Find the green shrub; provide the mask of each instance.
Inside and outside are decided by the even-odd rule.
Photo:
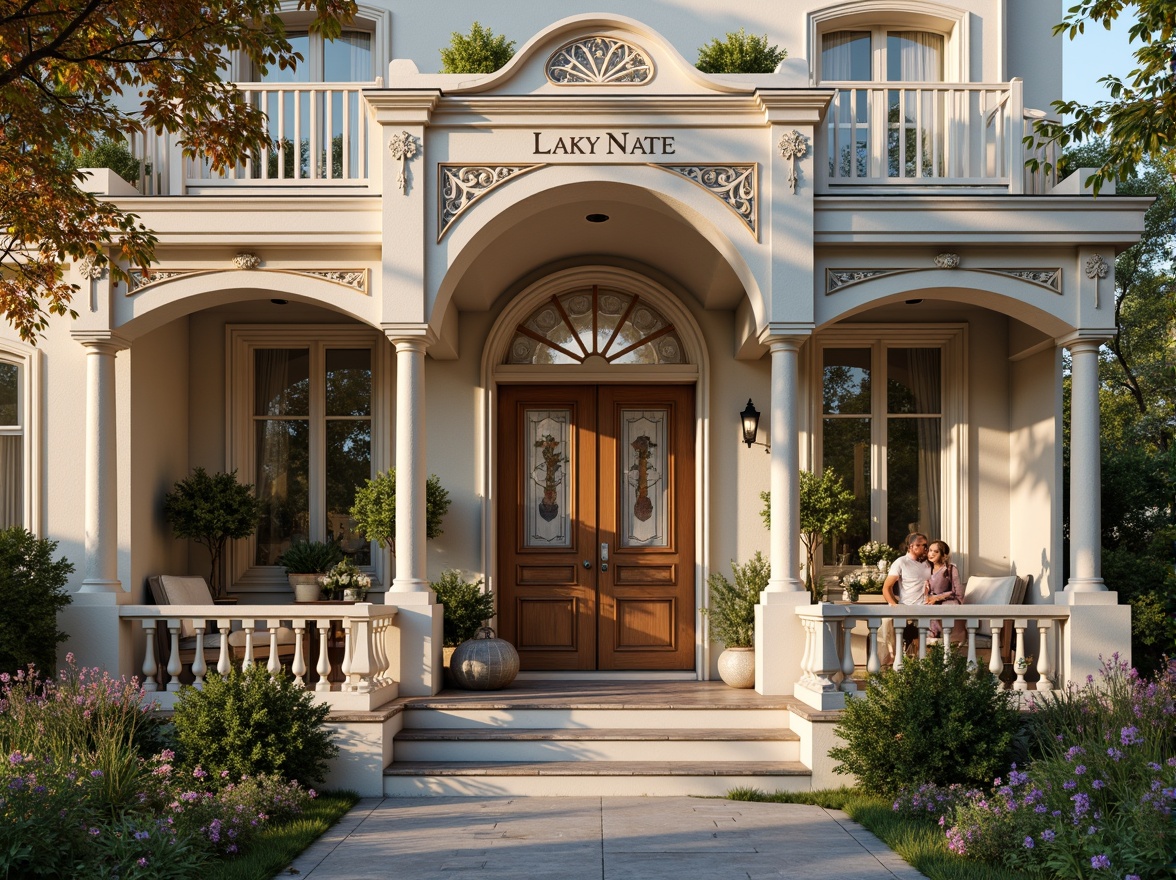
[[[459,570],[448,570],[443,573],[439,581],[429,584],[437,595],[438,602],[444,606],[443,627],[443,644],[447,647],[454,647],[469,639],[473,638],[478,628],[494,614],[493,594],[488,590],[482,591],[483,580],[466,581]]]
[[[328,762],[339,752],[324,724],[330,706],[315,703],[313,695],[295,684],[292,678],[281,673],[271,680],[267,671],[257,664],[244,671],[232,670],[228,676],[209,675],[203,689],[183,688],[173,716],[179,767],[192,771],[201,768],[215,780],[270,774],[308,784],[323,780]]]
[[[349,513],[356,523],[356,528],[369,540],[375,540],[380,547],[394,548],[396,529],[396,472],[393,468],[365,481],[365,485],[356,489],[354,504]],[[434,539],[444,532],[440,523],[450,507],[451,502],[448,492],[442,486],[436,474],[429,476],[426,485],[426,539]]]
[[[305,541],[299,540],[293,542],[277,560],[277,564],[285,567],[287,574],[301,574],[324,573],[343,560],[344,555],[338,544],[333,541]]]
[[[772,73],[787,55],[787,51],[775,45],[769,45],[766,34],[762,36],[747,33],[741,27],[738,33],[728,32],[722,42],[716,37],[700,48],[696,67],[706,73]]]
[[[38,538],[20,526],[0,531],[0,672],[14,673],[32,663],[42,675],[51,675],[56,668],[56,646],[68,637],[57,628],[57,613],[73,600],[64,588],[75,567],[64,558],[52,560],[58,542]]]
[[[1010,692],[996,689],[996,679],[985,669],[969,670],[965,656],[953,651],[945,664],[942,646],[932,646],[925,659],[906,660],[900,670],[888,670],[870,679],[865,696],[849,699],[836,731],[846,743],[830,750],[830,756],[840,762],[834,772],[855,775],[868,791],[890,795],[903,788],[929,783],[939,785],[988,783],[1009,764],[1020,723]]]
[[[75,157],[65,149],[59,151],[63,164],[70,169],[89,168],[107,168],[119,175],[123,180],[133,185],[137,184],[140,176],[140,161],[124,143],[103,137],[98,139],[90,149],[84,150]],[[151,172],[151,166],[148,162],[145,171],[149,176]]]
[[[702,610],[708,618],[711,638],[723,642],[726,647],[754,647],[755,606],[759,601],[760,593],[766,589],[770,575],[770,563],[757,551],[754,557],[744,565],[731,564],[735,580],[733,584],[719,572],[710,573],[707,581],[710,597],[710,607]]]
[[[441,73],[460,73],[464,74],[493,73],[510,61],[514,54],[515,41],[507,41],[504,35],[495,35],[491,28],[484,28],[475,20],[468,35],[452,32],[449,46],[440,50],[442,61]]]

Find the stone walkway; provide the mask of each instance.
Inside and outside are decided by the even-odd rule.
[[[379,877],[400,880],[450,880],[466,877],[506,880],[538,878],[557,880],[755,880],[762,878],[835,878],[839,880],[913,880],[923,877],[876,838],[841,812],[810,806],[689,798],[564,797],[560,798],[395,798],[362,800],[345,818],[298,858],[284,877],[297,875],[314,880],[365,880]]]

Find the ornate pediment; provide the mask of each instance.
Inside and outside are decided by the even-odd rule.
[[[650,82],[656,74],[653,63],[645,52],[628,42],[613,37],[601,36],[588,36],[566,43],[554,52],[547,61],[545,72],[549,82],[558,85],[640,85]]]

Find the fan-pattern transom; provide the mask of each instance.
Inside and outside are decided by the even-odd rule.
[[[674,326],[654,307],[637,295],[593,285],[590,289],[580,289],[555,295],[542,304],[517,326],[508,354],[508,364],[583,364],[590,358],[600,358],[611,364],[680,364],[685,362],[682,343]]]

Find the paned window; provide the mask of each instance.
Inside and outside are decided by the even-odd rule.
[[[18,526],[30,526],[26,522],[25,490],[26,486],[25,435],[27,420],[25,413],[25,364],[5,360],[0,352],[0,529]]]

